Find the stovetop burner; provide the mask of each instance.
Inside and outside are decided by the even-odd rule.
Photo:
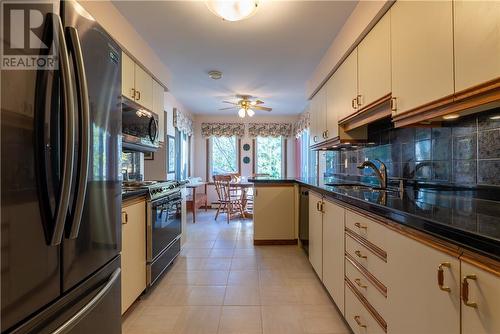
[[[144,189],[147,189],[148,193],[147,198],[150,200],[158,199],[159,198],[164,197],[178,191],[180,187],[187,183],[183,181],[170,180],[168,181],[123,181],[122,186],[122,191],[126,192]]]
[[[148,187],[157,183],[159,182],[157,181],[123,181],[122,186],[126,188],[141,188]]]

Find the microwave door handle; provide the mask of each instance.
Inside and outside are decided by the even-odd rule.
[[[150,122],[149,125],[149,136],[151,141],[153,142],[157,139],[158,133],[157,129],[158,123],[154,117],[152,117]],[[154,124],[154,133],[152,130]]]
[[[74,145],[75,141],[74,126],[74,101],[69,64],[68,52],[61,20],[59,16],[52,13],[51,15],[57,35],[57,40],[56,45],[59,55],[59,63],[61,75],[62,89],[64,94],[63,103],[65,116],[64,133],[64,144],[63,167],[60,180],[61,184],[60,197],[56,210],[54,222],[54,232],[50,241],[50,245],[57,245],[61,243],[65,223],[69,207],[74,159]]]
[[[80,153],[78,171],[78,177],[76,191],[76,201],[72,219],[71,228],[69,232],[69,238],[74,239],[78,237],[87,189],[89,162],[90,140],[90,121],[89,96],[82,51],[77,29],[73,27],[67,27],[66,32],[73,62],[75,65],[75,75],[77,82],[77,91],[79,92],[78,103],[80,122]]]

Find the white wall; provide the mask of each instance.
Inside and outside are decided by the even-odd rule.
[[[120,45],[124,49],[135,58],[158,80],[166,87],[169,87],[171,83],[171,74],[168,68],[164,65],[159,57],[149,45],[118,10],[110,0],[91,1],[85,0],[79,0],[79,2]]]
[[[251,118],[247,117],[243,120],[236,115],[232,116],[220,116],[194,115],[194,147],[193,176],[200,177],[204,180],[206,179],[206,162],[207,158],[206,145],[206,138],[201,136],[201,123],[206,122],[224,122],[263,123],[268,122],[293,123],[298,119],[298,115],[286,116],[255,116]],[[245,177],[251,177],[253,161],[248,164],[242,162],[243,157],[248,156],[252,161],[252,139],[245,135],[241,140],[241,145],[248,144],[251,146],[250,151],[244,151],[241,147],[241,175]],[[294,136],[287,139],[287,175],[293,177],[295,174],[295,151]],[[209,197],[209,202],[216,200],[216,196],[213,187],[209,187],[208,193]]]
[[[159,149],[155,153],[154,160],[147,160],[144,162],[145,170],[145,179],[150,180],[170,180],[175,178],[175,173],[167,174],[167,164],[166,143],[163,143]],[[180,110],[191,118],[192,116],[189,112],[185,110],[183,106],[177,101],[173,95],[166,91],[164,100],[165,120],[165,127],[167,135],[175,136],[175,129],[173,123],[173,117],[174,109]],[[193,140],[192,142],[191,152],[193,155]],[[191,164],[191,169],[193,168],[193,164]],[[193,173],[192,169],[191,174]]]

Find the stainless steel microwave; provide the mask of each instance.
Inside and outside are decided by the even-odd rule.
[[[159,136],[158,115],[153,112],[142,107],[126,98],[123,98],[122,109],[122,128],[123,148],[129,150],[145,152],[155,152],[159,147]]]

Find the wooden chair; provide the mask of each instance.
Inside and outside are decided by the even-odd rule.
[[[232,215],[238,214],[244,217],[244,214],[242,201],[241,192],[231,186],[232,176],[230,175],[214,175],[213,178],[216,191],[218,198],[218,206],[217,211],[215,216],[215,220],[217,220],[219,213],[224,212],[227,214],[227,223],[229,224]]]

